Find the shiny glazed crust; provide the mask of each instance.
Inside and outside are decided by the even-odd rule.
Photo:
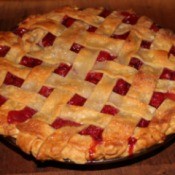
[[[0,32],[0,46],[7,46],[11,49],[4,55],[2,54],[0,60],[0,95],[6,99],[0,107],[0,134],[4,136],[10,136],[16,139],[16,144],[25,152],[32,155],[40,160],[47,160],[51,159],[59,161],[64,161],[68,159],[79,164],[83,164],[88,161],[124,157],[141,151],[153,145],[163,142],[167,135],[175,133],[175,83],[174,78],[167,78],[163,73],[164,69],[175,70],[175,51],[172,50],[175,45],[175,39],[174,34],[170,31],[162,29],[155,25],[151,20],[144,16],[137,18],[134,12],[130,11],[114,11],[109,13],[102,8],[89,8],[81,10],[77,8],[68,7],[64,7],[43,15],[37,15],[31,16],[19,24],[19,28],[14,33],[10,32]],[[10,117],[11,111],[20,111],[27,106],[35,110],[35,114],[24,121],[20,122],[13,118],[12,122]],[[28,66],[22,65],[21,60],[25,56],[36,58],[43,62],[34,66]],[[116,84],[115,82],[121,79],[128,83],[128,91],[124,93],[113,90]],[[151,101],[154,92],[165,94],[161,104],[157,106],[153,105]],[[98,82],[94,83],[87,80],[87,74],[90,72],[101,73],[102,77]],[[6,80],[8,72],[22,79],[23,83],[16,85]],[[60,75],[55,71],[62,62],[71,68],[66,75]],[[86,99],[83,105],[75,105],[70,103],[70,99],[76,94]],[[65,120],[75,122],[72,124],[65,124],[60,127],[53,127],[53,123],[58,117]],[[43,86],[52,88],[53,91],[46,97],[40,93]],[[111,113],[102,111],[105,105],[114,107],[118,112]],[[51,35],[49,41],[44,42],[43,39],[49,32]],[[23,28],[25,32],[20,36],[18,30]],[[137,58],[136,64],[131,64],[132,58]],[[107,57],[105,61],[99,56],[101,51],[103,57]],[[90,126],[93,126],[90,131],[85,130]],[[139,59],[142,64],[138,63]]]

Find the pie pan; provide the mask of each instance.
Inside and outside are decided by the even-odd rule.
[[[144,160],[148,158],[152,157],[164,150],[174,143],[175,139],[175,134],[170,134],[172,135],[168,135],[163,143],[158,144],[146,149],[127,157],[115,158],[103,160],[99,160],[89,161],[85,164],[78,164],[69,160],[66,160],[63,162],[47,161],[40,163],[42,162],[37,161],[37,164],[40,166],[57,165],[55,166],[64,165],[68,166],[68,168],[77,168],[81,166],[92,166],[93,169],[94,167],[98,169],[98,168],[102,169],[101,165],[104,165],[103,169],[104,168],[110,168],[108,166],[122,166],[135,163],[139,161]],[[17,146],[15,142],[15,139],[11,137],[1,137],[1,141],[9,147],[11,147],[13,150],[18,152],[20,150]],[[31,154],[29,157],[32,158]],[[107,165],[107,166],[107,167],[104,166]],[[23,154],[21,151],[20,152]]]

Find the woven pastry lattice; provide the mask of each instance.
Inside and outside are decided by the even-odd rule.
[[[21,22],[13,32],[0,32],[0,135],[10,136],[16,139],[16,143],[24,152],[33,154],[36,158],[42,160],[53,159],[59,161],[68,159],[77,163],[84,163],[88,161],[128,156],[158,143],[163,142],[166,136],[175,132],[175,38],[172,32],[163,29],[146,17],[137,15],[132,11],[108,11],[102,8],[89,8],[81,10],[77,8],[64,7],[43,15],[34,15]]]

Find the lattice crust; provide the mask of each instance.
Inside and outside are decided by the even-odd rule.
[[[95,160],[122,157],[138,152],[155,144],[163,142],[166,136],[175,132],[175,38],[172,32],[161,28],[146,17],[139,17],[132,11],[108,11],[102,8],[88,8],[80,11],[78,8],[64,7],[43,15],[31,16],[25,20],[12,32],[0,32],[0,135],[10,136],[16,139],[16,143],[24,152],[33,154],[37,159],[44,160],[51,159],[62,161],[69,159],[77,163],[84,163]]]

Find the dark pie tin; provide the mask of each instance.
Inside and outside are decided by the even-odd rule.
[[[51,161],[47,161],[43,162],[36,160],[31,155],[27,155],[20,150],[16,145],[15,143],[15,139],[9,137],[3,138],[5,137],[0,137],[0,141],[6,145],[11,148],[15,151],[21,154],[24,158],[28,160],[32,160],[36,163],[38,167],[45,167],[49,166],[61,168],[72,169],[76,169],[85,170],[86,168],[91,169],[108,169],[108,168],[124,166],[132,164],[151,157],[159,153],[165,149],[169,146],[174,143],[175,139],[175,134],[170,134],[172,135],[168,135],[164,141],[164,142],[155,145],[151,147],[141,151],[142,152],[134,154],[131,156],[119,158],[115,158],[103,160],[99,160],[89,161],[85,164],[77,164],[69,160],[65,160],[64,162]]]

